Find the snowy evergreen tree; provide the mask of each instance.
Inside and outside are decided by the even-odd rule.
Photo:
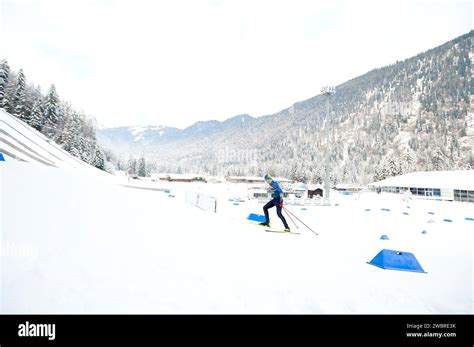
[[[293,180],[294,181],[298,181],[299,176],[298,171],[298,166],[296,162],[294,162],[291,166],[291,168],[289,174],[289,179]]]
[[[31,112],[29,123],[32,127],[39,131],[41,131],[42,127],[44,123],[44,116],[43,99],[41,95],[41,93],[36,99],[33,104],[33,106]]]
[[[36,100],[40,97],[42,97],[41,92],[41,90],[39,86],[35,86],[32,84],[28,84],[27,82],[25,90],[25,95],[24,112],[26,113],[27,117],[27,122],[31,127],[31,118],[34,104]]]
[[[402,159],[401,168],[402,173],[409,173],[414,171],[415,169],[415,162],[413,154],[411,151],[407,150]]]
[[[380,181],[385,179],[386,177],[387,179],[387,170],[384,162],[380,163],[375,169],[374,178],[374,182]]]
[[[58,129],[59,115],[58,117],[59,109],[59,99],[54,84],[51,86],[46,98],[44,105],[44,119],[45,119],[43,127],[43,133],[52,139],[55,136]]]
[[[95,146],[95,155],[93,160],[91,164],[95,167],[102,170],[105,170],[105,163],[103,155],[98,146]]]
[[[146,168],[146,162],[144,157],[143,156],[139,159],[138,163],[138,167],[137,172],[138,176],[142,177],[146,177],[147,173]]]
[[[97,142],[95,134],[95,129],[91,120],[81,115],[81,124],[80,141],[82,144],[82,156],[84,161],[90,164],[92,164],[96,154],[96,150]]]
[[[450,142],[449,151],[450,149],[451,159],[453,160],[458,158],[460,154],[460,148],[459,143],[455,135],[451,135]]]
[[[58,129],[55,138],[55,142],[63,146],[69,141],[70,143],[71,131],[72,129],[69,127],[75,122],[71,119],[77,116],[76,112],[69,103],[60,103],[60,106],[63,120],[63,124]]]
[[[60,142],[64,149],[76,157],[87,163],[92,165],[96,156],[96,148],[97,144],[93,130],[85,119],[83,115],[77,113],[72,109],[69,109],[63,130],[57,132],[56,141]]]
[[[71,103],[59,101],[58,105],[57,112],[58,121],[56,127],[56,133],[54,138],[55,142],[59,143],[60,145],[61,141],[61,137],[65,126],[67,121],[71,114],[75,112],[72,107]],[[95,135],[94,133],[94,137],[95,139]]]
[[[68,118],[62,134],[62,144],[63,148],[71,154],[76,157],[81,158],[81,144],[79,140],[80,138],[81,123],[80,116],[73,112]]]
[[[137,174],[137,162],[135,158],[131,157],[130,158],[128,162],[128,166],[127,170],[128,174],[133,175]]]
[[[5,110],[7,112],[11,114],[14,114],[15,107],[14,102],[14,96],[16,88],[16,82],[17,78],[15,73],[12,71],[10,71],[8,80],[6,85],[4,89],[4,93],[2,102],[2,106]]]
[[[312,171],[312,176],[311,180],[313,184],[322,184],[323,182],[323,177],[324,177],[322,172],[320,168],[318,167]]]
[[[0,107],[3,107],[3,103],[4,97],[6,93],[6,89],[8,84],[10,73],[10,68],[7,61],[5,59],[0,62]]]
[[[85,162],[92,165],[93,162],[96,154],[95,150],[96,144],[96,143],[82,134],[77,138],[79,138],[80,156],[81,159]]]
[[[401,174],[402,170],[400,165],[397,160],[393,157],[390,157],[388,160],[386,167],[387,172],[387,176],[397,176]]]
[[[26,93],[25,95],[26,86],[25,77],[22,69],[20,69],[17,76],[15,94],[14,92],[12,105],[14,108],[14,115],[19,118],[27,122],[29,121],[29,114],[27,114],[26,105]]]
[[[432,157],[432,169],[436,171],[440,171],[445,170],[446,163],[445,158],[445,156],[439,147],[438,147]]]
[[[289,177],[292,180],[296,182],[301,182],[305,183],[309,181],[310,177],[309,172],[303,165],[295,161],[292,165],[290,170]]]

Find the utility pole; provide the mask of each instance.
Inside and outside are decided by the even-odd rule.
[[[330,151],[329,136],[329,115],[330,105],[329,100],[332,95],[335,94],[335,88],[331,86],[326,86],[321,89],[321,95],[325,96],[326,102],[326,111],[325,124],[326,146],[325,173],[325,182],[324,197],[327,203],[329,203],[330,191],[330,180],[329,175],[330,177],[329,170],[330,172],[329,163],[329,155]]]

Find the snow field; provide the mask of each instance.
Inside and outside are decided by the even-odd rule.
[[[9,161],[0,165],[3,245],[31,250],[30,254],[10,254],[3,249],[2,312],[7,313],[387,313],[473,313],[472,222],[460,218],[472,215],[472,204],[413,200],[407,204],[400,196],[370,193],[350,196],[333,193],[333,206],[286,207],[317,232],[319,237],[300,226],[301,235],[267,233],[262,228],[245,222],[248,213],[262,213],[262,204],[248,200],[237,205],[227,200],[246,192],[242,184],[195,184],[160,182],[157,186],[169,188],[174,198],[165,192],[126,188],[111,181],[37,164]],[[367,264],[383,248],[412,252],[428,274],[384,270]],[[218,213],[207,212],[184,203],[185,190],[197,191],[218,197]],[[270,220],[276,228],[281,225],[273,208]],[[453,223],[442,222],[445,216],[454,219]],[[379,240],[381,234],[387,234],[391,240]],[[380,210],[389,207],[390,212]]]

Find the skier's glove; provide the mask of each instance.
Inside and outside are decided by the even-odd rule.
[[[283,207],[283,199],[280,199],[280,201],[279,206],[282,207]]]

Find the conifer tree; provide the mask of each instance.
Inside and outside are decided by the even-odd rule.
[[[68,118],[66,124],[62,133],[62,145],[64,149],[77,158],[81,158],[80,153],[80,144],[79,140],[80,134],[80,121],[79,117],[76,113],[72,113]]]
[[[400,166],[398,162],[394,157],[390,157],[387,163],[386,169],[387,171],[387,175],[390,176],[397,176],[401,174],[401,170]]]
[[[26,97],[25,92],[26,86],[25,77],[22,69],[20,69],[17,76],[15,92],[13,96],[13,101],[12,105],[14,108],[14,115],[19,118],[25,121],[29,121],[29,114],[27,114],[26,105]]]
[[[100,150],[99,146],[96,145],[95,148],[95,153],[94,158],[91,164],[95,167],[102,170],[105,170],[105,164],[104,157],[101,151]]]
[[[438,171],[444,170],[445,168],[445,156],[439,147],[438,147],[432,157],[432,166],[433,170]]]
[[[14,72],[10,71],[8,77],[3,93],[2,108],[7,112],[11,114],[14,114],[15,109],[14,100],[14,96],[16,88],[16,75]]]
[[[146,171],[146,165],[145,158],[143,156],[139,159],[138,163],[138,167],[137,172],[138,176],[142,177],[146,177],[147,172]]]
[[[130,175],[135,175],[137,172],[137,160],[132,157],[131,156],[128,162],[128,168],[127,170]]]
[[[43,133],[52,139],[56,135],[59,119],[58,112],[59,104],[59,100],[54,83],[50,88],[45,100],[44,107],[44,118]]]
[[[29,124],[34,128],[39,131],[41,131],[44,123],[44,113],[43,100],[41,95],[37,96],[33,104],[33,106],[31,112]]]
[[[0,107],[3,107],[3,103],[4,97],[6,93],[6,89],[8,84],[10,73],[10,69],[8,63],[4,58],[0,63]]]
[[[408,173],[414,171],[414,165],[415,163],[413,155],[410,151],[407,150],[405,154],[403,155],[401,167],[401,173]]]

